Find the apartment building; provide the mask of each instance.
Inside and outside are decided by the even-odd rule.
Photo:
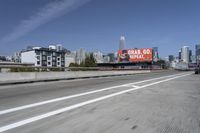
[[[36,65],[34,66],[54,67],[65,67],[65,55],[67,51],[62,49],[60,45],[58,47],[56,46],[50,45],[49,48],[37,47],[32,47],[31,49],[27,49],[27,50],[21,52],[21,62],[24,63],[32,63]]]

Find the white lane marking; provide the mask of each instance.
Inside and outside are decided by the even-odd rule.
[[[8,109],[0,111],[0,115],[2,115],[13,112],[21,110],[30,108],[39,106],[47,104],[61,101],[74,98],[87,95],[96,93],[109,90],[121,87],[124,87],[132,85],[146,82],[160,79],[165,78],[181,75],[183,75],[183,73],[181,74],[177,74],[165,76],[151,79],[140,81],[132,83],[125,84],[117,86],[110,87],[97,90],[81,93],[73,95],[57,98],[49,100],[44,101],[31,104],[20,106],[13,108]]]
[[[19,127],[33,122],[38,121],[42,119],[56,115],[70,110],[74,109],[90,104],[100,101],[116,96],[129,92],[139,89],[154,85],[164,82],[165,82],[182,77],[187,76],[192,74],[187,74],[183,75],[174,77],[159,81],[155,82],[145,85],[141,86],[141,87],[129,89],[115,93],[104,96],[90,100],[83,102],[70,106],[63,108],[50,112],[40,115],[23,120],[18,122],[7,125],[0,127],[0,133],[5,131]]]
[[[136,88],[140,87],[141,86],[131,85],[131,87]]]

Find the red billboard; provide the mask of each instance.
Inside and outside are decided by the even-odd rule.
[[[119,50],[118,53],[118,61],[121,62],[151,62],[153,59],[152,48],[143,48],[141,49],[133,49]]]

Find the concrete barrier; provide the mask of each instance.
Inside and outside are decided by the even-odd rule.
[[[147,73],[151,71],[149,70],[136,70],[134,71],[76,71],[58,72],[28,72],[4,73],[0,73],[0,85],[11,83],[22,83],[29,82],[44,81],[68,79],[82,78],[97,77],[110,76],[125,75],[129,75],[139,73]]]

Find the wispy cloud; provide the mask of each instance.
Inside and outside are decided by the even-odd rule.
[[[7,43],[15,40],[21,37],[34,30],[40,26],[44,24],[68,13],[73,10],[90,1],[92,0],[55,0],[55,1],[48,4],[42,8],[37,12],[34,14],[29,18],[20,22],[20,24],[9,34],[3,38],[2,39],[1,41],[5,43]]]

